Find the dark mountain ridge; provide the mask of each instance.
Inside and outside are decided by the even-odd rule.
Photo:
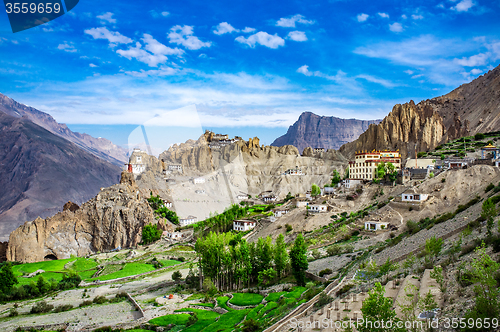
[[[310,112],[304,112],[294,124],[290,126],[286,134],[276,139],[271,145],[276,146],[293,145],[302,153],[305,147],[332,149],[338,149],[344,144],[352,141],[358,138],[360,134],[364,132],[370,124],[377,124],[381,120],[369,120],[343,119],[331,116],[319,116]]]

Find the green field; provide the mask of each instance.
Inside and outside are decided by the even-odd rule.
[[[96,278],[94,278],[102,281],[107,280],[125,277],[131,276],[155,270],[154,266],[150,264],[140,263],[127,263],[119,270],[105,275],[101,275]]]
[[[269,302],[272,301],[277,301],[283,294],[287,294],[287,292],[285,291],[281,291],[283,292],[271,293],[264,299]]]
[[[188,320],[190,316],[189,314],[169,314],[171,315],[167,315],[155,318],[149,321],[152,325],[153,324],[161,326],[168,326],[169,324],[180,325],[185,325]]]
[[[264,297],[263,296],[259,294],[249,293],[235,293],[229,302],[232,304],[239,306],[245,306],[256,305],[262,302],[262,301]]]
[[[20,276],[24,274],[32,273],[38,270],[43,270],[47,272],[51,272],[60,271],[64,270],[64,266],[69,262],[76,260],[76,258],[69,258],[71,259],[56,260],[50,261],[46,261],[31,263],[27,263],[13,266],[12,270],[16,276]]]
[[[175,260],[160,260],[162,259],[158,260],[163,266],[164,267],[172,266],[178,264],[182,262]]]

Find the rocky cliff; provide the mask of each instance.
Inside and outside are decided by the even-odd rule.
[[[500,130],[500,65],[494,69],[467,84],[463,85],[446,95],[423,101],[415,105],[413,101],[402,105],[395,105],[391,113],[377,125],[371,125],[357,140],[342,146],[339,151],[348,158],[352,158],[355,151],[360,150],[385,149],[399,149],[404,157],[414,157],[415,144],[417,151],[427,151],[445,142],[464,136]]]
[[[62,205],[69,200],[81,204],[95,195],[100,188],[119,182],[120,168],[100,159],[85,151],[69,141],[55,135],[43,128],[24,118],[15,118],[0,111],[0,186],[1,190],[0,199],[0,241],[8,238],[9,233],[25,221],[34,219],[39,216],[43,218],[50,216],[61,210]]]
[[[290,126],[286,134],[276,139],[271,145],[275,146],[294,145],[301,153],[306,147],[330,149],[338,149],[344,144],[351,142],[356,139],[367,129],[370,124],[377,124],[381,120],[369,120],[343,119],[335,117],[325,116],[319,116],[310,112],[304,112],[294,124]]]
[[[108,140],[103,138],[95,138],[89,135],[71,131],[65,124],[61,124],[57,122],[48,114],[40,111],[32,107],[19,103],[12,99],[0,93],[0,111],[13,117],[26,119],[44,128],[54,134],[72,142],[84,150],[100,158],[120,167],[127,161],[127,151]]]
[[[82,256],[100,251],[111,250],[119,247],[124,248],[136,246],[141,240],[143,226],[149,223],[157,224],[152,211],[147,202],[139,193],[133,177],[128,173],[124,173],[120,184],[103,189],[93,198],[79,207],[73,203],[66,204],[64,210],[49,218],[44,219],[40,218],[25,223],[10,234],[7,252],[7,259],[11,261],[29,262],[42,261],[46,259],[59,259],[68,258],[72,255]],[[160,223],[164,229],[165,224]]]

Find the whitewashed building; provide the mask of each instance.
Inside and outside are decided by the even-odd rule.
[[[206,182],[205,178],[203,177],[197,177],[199,178],[194,178],[193,181],[194,184],[202,184]]]
[[[287,209],[281,208],[277,208],[273,210],[273,213],[275,217],[280,217],[288,213],[290,211]]]
[[[182,165],[178,164],[170,164],[172,165],[168,165],[168,170],[175,171],[183,172],[182,171]]]
[[[405,191],[401,196],[403,202],[409,202],[420,203],[428,199],[428,194],[422,194],[416,193],[414,189],[410,189],[410,190]]]
[[[172,208],[173,204],[172,202],[168,201],[164,201],[164,206],[167,208]]]
[[[183,233],[181,232],[175,232],[164,231],[163,234],[164,237],[174,240],[178,240],[183,238]]]
[[[233,230],[238,231],[247,231],[252,229],[255,228],[256,224],[256,222],[252,220],[234,220],[233,223]]]
[[[348,189],[353,188],[354,188],[358,185],[362,183],[362,180],[356,179],[346,179],[342,181],[343,186]]]
[[[376,231],[387,230],[388,228],[389,223],[388,222],[372,221],[367,221],[369,222],[365,222],[365,230],[368,231]]]
[[[313,204],[309,205],[309,211],[312,212],[318,212],[316,213],[323,212],[327,212],[327,205],[319,204]]]
[[[294,169],[289,169],[284,172],[285,175],[303,175],[303,172],[301,168],[296,168]]]
[[[239,200],[243,200],[248,199],[248,195],[246,194],[239,194],[235,197]]]
[[[196,223],[198,221],[197,217],[191,215],[187,217],[179,219],[180,225],[181,226],[185,226]]]

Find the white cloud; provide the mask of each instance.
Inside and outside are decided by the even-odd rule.
[[[414,79],[419,78],[423,76],[423,74],[417,74],[419,75],[414,75],[410,78]]]
[[[106,27],[100,27],[98,28],[93,28],[85,30],[84,29],[84,33],[89,35],[93,37],[95,39],[104,39],[108,40],[111,44],[128,44],[133,42],[133,40],[127,37],[122,35],[118,32],[109,31]]]
[[[455,6],[451,7],[451,9],[460,12],[466,12],[476,4],[471,0],[462,0]]]
[[[113,16],[114,14],[110,12],[106,12],[106,13],[96,16],[96,19],[97,17],[100,21],[102,25],[103,24],[109,23],[113,24],[117,22],[117,20],[113,18]]]
[[[385,18],[389,18],[389,14],[381,12],[380,12],[378,13],[377,13],[380,17]]]
[[[63,44],[59,44],[58,47],[59,50],[64,50],[64,51],[72,53],[77,52],[77,49],[74,47],[75,46],[66,42]]]
[[[303,74],[307,76],[311,76],[314,74],[308,70],[309,66],[305,65],[302,66],[297,69],[297,72]]]
[[[483,70],[475,68],[471,70],[471,74],[474,75],[478,75],[484,72],[483,71]]]
[[[180,56],[185,53],[182,49],[176,48],[171,48],[159,42],[150,35],[148,34],[144,34],[142,39],[145,44],[145,49],[150,52],[156,55],[173,55]]]
[[[222,22],[217,25],[216,30],[213,30],[213,33],[218,35],[227,34],[225,33],[240,32],[238,31],[240,30],[236,29],[228,23],[226,22]]]
[[[92,63],[91,64],[90,62],[89,67],[94,68],[98,67],[98,66]]]
[[[482,53],[468,57],[466,57],[459,59],[455,59],[455,62],[462,66],[473,67],[485,65],[491,54],[487,53]]]
[[[130,60],[134,58],[141,62],[148,64],[151,67],[156,67],[158,64],[166,62],[168,58],[165,55],[159,54],[158,55],[152,54],[142,49],[142,45],[138,42],[136,42],[135,47],[131,47],[126,50],[117,50],[116,52],[120,55]]]
[[[302,42],[308,40],[306,35],[305,32],[299,31],[292,31],[288,33],[288,38],[294,41]]]
[[[401,18],[405,20],[407,19],[407,17],[404,13],[402,16],[401,14]]]
[[[363,79],[370,82],[382,85],[383,86],[388,88],[392,88],[396,86],[398,86],[392,82],[389,81],[384,79],[375,77],[370,75],[364,74],[356,76],[356,78],[358,78]]]
[[[389,27],[390,31],[395,32],[401,32],[403,31],[403,27],[401,23],[396,22],[392,24],[389,24]]]
[[[146,71],[141,69],[140,71],[124,71],[125,74],[136,77],[160,77],[176,75],[179,71],[178,69],[170,68],[172,67],[161,66],[159,69],[149,70]]]
[[[404,72],[408,74],[409,75],[415,74],[414,73],[414,71],[410,70],[405,70]]]
[[[197,50],[204,47],[210,47],[212,42],[203,42],[197,37],[193,35],[193,27],[185,25],[184,26],[176,25],[170,29],[168,36],[170,43],[174,43],[185,47],[191,50]]]
[[[357,17],[357,21],[360,22],[364,22],[368,19],[369,15],[368,14],[360,13],[362,14],[358,14]]]
[[[309,71],[309,66],[303,65],[297,69],[297,72],[302,74],[306,76],[311,76],[324,78],[331,81],[342,84],[349,87],[351,91],[360,90],[355,84],[354,79],[347,77],[346,73],[339,69],[336,75],[329,75],[319,71]]]
[[[241,32],[246,33],[250,33],[256,31],[256,29],[254,28],[249,27],[245,27],[242,31],[241,29]]]
[[[246,44],[251,47],[254,48],[256,44],[261,44],[259,45],[265,46],[269,48],[276,49],[280,46],[284,46],[285,42],[283,38],[279,37],[277,34],[271,35],[266,32],[261,31],[252,35],[247,38],[240,36],[235,39],[238,43]]]
[[[294,28],[296,25],[296,23],[299,23],[307,25],[313,24],[316,22],[313,20],[306,20],[304,16],[299,14],[297,14],[289,18],[281,18],[276,22],[276,26],[291,28]]]
[[[150,10],[149,12],[153,18],[155,18],[166,17],[170,15],[170,13],[168,11],[158,12],[154,10]]]
[[[412,17],[413,20],[420,20],[424,18],[423,16],[419,14],[420,15],[413,14]]]

